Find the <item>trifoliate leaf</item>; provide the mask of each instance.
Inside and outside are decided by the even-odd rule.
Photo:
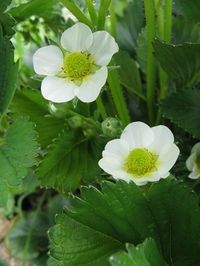
[[[192,87],[200,81],[200,44],[187,43],[185,44],[175,45],[167,44],[158,40],[155,40],[154,45],[154,49],[155,55],[162,67],[171,78],[177,83],[178,87]]]
[[[127,251],[129,253],[123,252],[119,252],[113,256],[110,257],[110,262],[112,266],[167,266],[160,252],[156,243],[153,239],[149,238],[150,239],[146,239],[143,243],[136,246],[129,244],[126,245]]]
[[[37,152],[38,146],[36,140],[37,135],[34,129],[34,123],[30,122],[25,118],[18,118],[10,127],[7,132],[3,140],[3,144],[0,145],[0,190],[1,194],[0,201],[0,206],[3,206],[7,201],[9,199],[10,193],[19,191],[20,187],[22,183],[22,179],[27,175],[27,169],[32,166],[36,163],[35,159]]]
[[[200,121],[199,117],[200,111],[200,91],[198,90],[185,90],[183,91],[179,91],[169,96],[162,101],[160,106],[163,116],[170,119],[173,122],[186,131],[192,134],[195,138],[200,138]]]
[[[154,239],[161,251],[161,254],[168,265],[181,266],[198,266],[200,263],[199,251],[200,253],[200,210],[197,196],[193,193],[180,182],[173,180],[163,180],[154,184],[144,197],[142,190],[136,186],[133,182],[128,183],[120,181],[115,184],[110,182],[105,182],[102,186],[101,190],[91,187],[82,189],[80,198],[75,197],[70,200],[70,203],[62,215],[59,215],[56,220],[56,224],[50,231],[50,255],[58,265],[66,266],[77,265],[95,266],[96,265],[108,265],[108,259],[114,253],[113,250],[118,251],[124,249],[127,242],[136,245],[150,237]],[[158,265],[154,262],[153,266]]]

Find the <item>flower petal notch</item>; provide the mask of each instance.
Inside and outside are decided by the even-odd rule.
[[[194,145],[191,151],[191,154],[186,161],[186,165],[187,169],[191,172],[188,177],[192,179],[198,179],[200,176],[200,142]]]
[[[102,154],[103,158],[99,161],[99,165],[104,171],[113,176],[114,179],[122,179],[128,182],[133,181],[138,185],[144,185],[148,182],[153,182],[169,176],[169,172],[175,163],[180,152],[178,147],[174,143],[174,138],[170,129],[162,125],[151,128],[143,122],[133,122],[126,127],[122,133],[119,139],[112,140],[106,144],[105,149]]]
[[[50,101],[57,103],[61,103],[69,101],[76,97],[83,102],[89,103],[95,101],[106,82],[108,74],[107,66],[109,63],[112,57],[119,49],[117,44],[112,36],[107,31],[100,31],[93,33],[87,25],[78,22],[63,33],[61,37],[61,42],[62,50],[58,47],[54,45],[51,45],[38,49],[33,56],[33,63],[34,69],[37,74],[46,76],[42,83],[41,90],[43,97]]]

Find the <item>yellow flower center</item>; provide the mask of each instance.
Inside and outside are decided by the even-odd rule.
[[[78,82],[82,82],[83,78],[87,76],[92,73],[93,69],[93,63],[94,63],[91,57],[92,56],[85,52],[71,52],[73,53],[68,53],[65,55],[64,62],[63,70],[62,75],[63,76],[70,79],[72,81]]]
[[[133,150],[129,153],[129,154],[125,161],[124,166],[124,170],[133,175],[135,176],[133,177],[142,177],[147,175],[151,173],[156,170],[157,160],[158,156],[152,152],[147,149],[143,148],[137,148]]]

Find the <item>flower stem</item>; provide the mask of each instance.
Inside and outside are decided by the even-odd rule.
[[[107,118],[107,113],[101,97],[100,95],[96,100],[97,105],[99,112],[104,120],[105,119]]]
[[[120,119],[122,122],[123,126],[126,126],[129,122],[130,124],[130,118],[126,102],[123,94],[121,85],[120,84],[118,73],[115,71],[110,71],[108,78],[108,81],[113,99],[117,111]]]
[[[93,2],[92,0],[88,0],[86,1],[88,12],[89,10],[90,17],[93,23],[93,25],[96,25],[97,20],[97,16],[96,11],[94,7]]]
[[[115,6],[113,2],[112,2],[110,6],[110,15],[111,29],[111,33],[113,37],[116,37],[117,33],[116,32],[116,25],[117,21],[115,11]]]
[[[155,101],[154,103],[155,97],[155,84],[156,68],[156,64],[155,59],[153,53],[153,47],[152,43],[155,37],[156,33],[155,11],[154,1],[155,0],[144,0],[144,4],[146,20],[147,38],[147,104],[149,119],[149,123],[153,125],[154,119],[154,109]]]
[[[74,16],[81,22],[87,25],[91,28],[93,27],[92,23],[91,22],[77,6],[77,5],[73,3],[75,1],[69,0],[60,0],[60,1]]]
[[[108,11],[111,1],[112,0],[101,0],[101,2],[98,14],[98,19],[97,26],[98,30],[104,30],[105,26],[106,15]]]
[[[172,22],[172,0],[165,0],[165,24],[164,39],[166,42],[170,42],[171,38]]]

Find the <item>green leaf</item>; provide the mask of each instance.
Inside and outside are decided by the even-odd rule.
[[[40,0],[32,0],[28,2],[20,5],[9,10],[9,12],[16,20],[21,21],[29,18],[29,17],[34,15],[37,16],[44,18],[44,19],[53,17],[54,11],[54,7],[57,1],[55,0],[42,1]]]
[[[58,136],[65,126],[65,122],[64,119],[54,117],[49,113],[48,108],[48,101],[42,97],[40,92],[35,90],[28,89],[26,90],[21,90],[16,92],[13,102],[11,107],[14,113],[18,115],[25,115],[30,117],[30,120],[36,124],[36,129],[39,135],[38,140],[42,148],[46,147],[48,145]]]
[[[121,49],[126,50],[130,52],[134,51],[136,46],[136,42],[138,38],[138,34],[140,33],[142,28],[144,24],[144,15],[143,4],[141,0],[135,0],[131,2],[130,2],[127,7],[124,13],[123,17],[118,19],[117,30],[117,40],[121,48]]]
[[[167,44],[158,40],[154,41],[154,47],[155,55],[157,59],[160,63],[162,67],[171,78],[177,83],[178,87],[192,87],[200,81],[200,44],[186,43],[187,44],[175,45]]]
[[[56,224],[50,231],[50,256],[61,265],[72,265],[108,265],[108,259],[112,254],[113,250],[119,251],[124,248],[124,244],[128,242],[135,245],[142,242],[147,238],[154,238],[164,258],[168,264],[176,266],[198,266],[200,263],[199,251],[200,253],[200,212],[197,196],[182,184],[174,180],[163,180],[154,184],[144,197],[142,191],[133,182],[128,183],[120,181],[115,184],[110,182],[103,183],[101,191],[93,187],[82,188],[80,198],[75,197],[71,199],[66,209],[63,214],[58,216],[56,220]]]
[[[146,30],[147,29],[143,28],[138,37],[136,49],[136,59],[139,64],[140,67],[143,73],[146,73],[147,65],[147,43]]]
[[[40,254],[42,252],[46,251],[48,243],[48,241],[46,233],[51,224],[48,217],[45,214],[34,212],[27,214],[27,217],[19,219],[14,225],[7,236],[6,240],[13,256],[23,261],[30,260],[37,258]]]
[[[110,262],[112,266],[156,266],[165,266],[167,265],[164,260],[158,248],[156,242],[152,239],[150,238],[145,240],[142,244],[139,244],[136,248],[135,246],[131,244],[127,244],[126,246],[128,253],[122,252],[120,252],[111,257],[110,258]]]
[[[0,190],[1,194],[0,201],[0,207],[6,204],[10,197],[10,194],[14,191],[19,191],[19,189],[22,184],[22,180],[27,174],[27,169],[35,164],[36,162],[35,158],[37,155],[38,146],[36,140],[36,133],[34,129],[34,125],[25,118],[18,118],[10,127],[7,132],[3,140],[3,144],[0,145]]]
[[[81,179],[88,183],[88,181],[92,182],[100,172],[100,168],[98,166],[98,162],[101,156],[101,152],[104,144],[99,147],[100,143],[99,144],[100,139],[91,139],[91,141],[87,140],[79,131],[74,131],[67,129],[60,134],[53,144],[48,147],[47,153],[39,166],[38,170],[38,174],[40,178],[42,186],[52,187],[62,193],[66,193],[70,191],[73,191],[79,186]]]
[[[135,95],[134,94],[144,99],[145,98],[143,94],[142,93],[142,87],[140,75],[137,65],[133,58],[130,57],[128,53],[124,51],[120,51],[120,52],[116,54],[115,59],[116,63],[120,66],[119,72],[122,85],[126,87],[131,95]]]
[[[200,111],[200,91],[198,90],[186,90],[182,91],[179,91],[170,95],[162,101],[160,106],[163,116],[170,119],[173,123],[177,124],[178,126],[182,128],[186,131],[192,134],[195,138],[200,138],[200,121],[199,117]]]
[[[2,28],[0,23],[0,62],[4,62],[0,64],[0,115],[5,113],[13,97],[15,90],[15,85],[17,77],[18,64],[14,63],[14,54],[13,47],[9,39],[8,38],[3,36],[3,33]]]
[[[9,5],[10,5],[11,1],[12,0],[1,0],[0,5],[0,12],[4,12]]]
[[[195,23],[193,20],[189,20],[184,17],[180,16],[178,16],[173,18],[172,37],[172,43],[175,44],[179,44],[188,42],[195,43],[200,43],[200,30],[199,23]]]
[[[181,13],[182,14],[189,19],[195,21],[195,22],[199,22],[200,21],[199,12],[200,8],[200,4],[199,0],[189,0],[191,1],[183,0],[175,0],[175,3],[179,9]]]

